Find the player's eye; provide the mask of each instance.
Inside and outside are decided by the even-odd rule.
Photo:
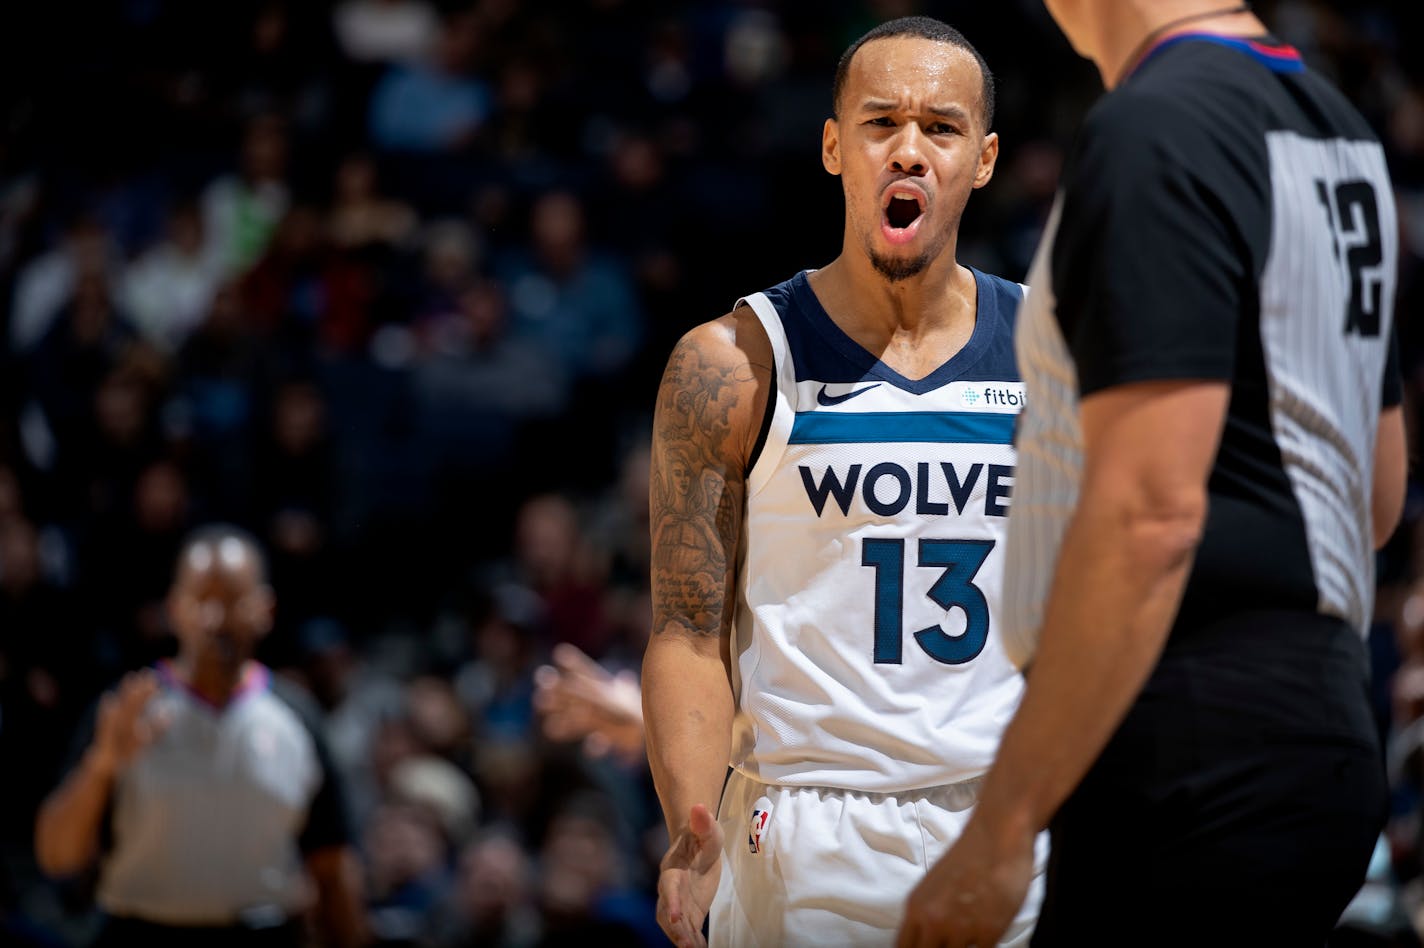
[[[868,120],[865,124],[880,127],[894,127],[894,120],[887,116],[878,116]]]
[[[948,134],[958,134],[958,129],[952,125],[945,123],[936,123],[929,126],[928,133],[933,135]]]

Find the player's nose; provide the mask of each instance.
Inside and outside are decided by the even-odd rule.
[[[898,173],[918,176],[925,174],[927,167],[925,162],[922,131],[913,123],[907,123],[895,137],[889,156],[889,168]]]

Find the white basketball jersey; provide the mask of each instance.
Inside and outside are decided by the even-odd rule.
[[[1023,291],[1019,285],[975,271],[979,297],[975,330],[965,347],[923,380],[908,380],[881,362],[837,327],[812,292],[805,273],[742,302],[752,307],[769,336],[775,357],[776,385],[765,437],[749,474],[732,653],[737,704],[732,766],[765,783],[889,792],[956,783],[987,771],[1022,690],[1022,679],[1003,653],[997,632],[1005,528],[1014,478],[1013,428],[1025,398],[1013,354],[1013,322]]]

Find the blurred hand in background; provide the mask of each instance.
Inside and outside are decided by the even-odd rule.
[[[535,673],[535,707],[539,711],[543,733],[553,741],[582,741],[584,751],[595,758],[613,753],[625,761],[641,760],[644,753],[644,736],[640,686],[637,676],[631,670],[611,673],[574,645],[560,644],[553,649],[553,664],[540,666]]]

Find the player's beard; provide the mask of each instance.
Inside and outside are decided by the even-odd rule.
[[[892,283],[901,281],[917,275],[927,268],[935,255],[927,250],[914,258],[895,258],[884,256],[871,249],[869,256],[872,264],[878,273]]]

